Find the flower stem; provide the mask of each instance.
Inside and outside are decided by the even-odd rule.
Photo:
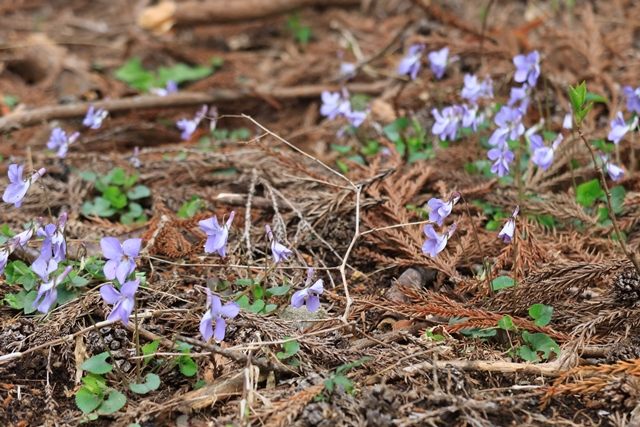
[[[577,127],[577,131],[581,139],[588,150],[594,164],[595,169],[598,174],[605,193],[608,214],[613,226],[619,244],[625,255],[632,263],[639,275],[640,273],[640,264],[635,254],[629,250],[624,240],[616,219],[611,200],[612,198],[606,181],[606,177],[603,170],[598,163],[596,158],[596,154],[584,135],[582,129],[579,124]]]
[[[142,359],[140,358],[141,354],[139,330],[138,317],[138,312],[137,299],[134,294],[134,317],[135,329],[134,336],[136,348],[136,382],[139,383],[141,378],[141,365]]]
[[[483,267],[485,272],[486,285],[489,291],[489,294],[493,294],[493,290],[491,285],[492,281],[492,276],[490,267],[486,256],[483,250],[480,242],[479,235],[477,229],[470,212],[467,200],[462,195],[460,196],[464,203],[466,213],[471,223],[472,227],[472,233],[479,252],[481,254],[482,258]]]

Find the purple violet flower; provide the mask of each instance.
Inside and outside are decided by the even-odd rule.
[[[447,46],[437,51],[433,51],[428,54],[428,58],[430,63],[430,67],[433,73],[438,80],[442,78],[445,73],[448,60],[449,50]]]
[[[168,80],[166,84],[165,88],[152,88],[150,89],[150,93],[151,93],[158,96],[166,96],[173,93],[177,93],[178,91],[178,86],[176,82],[172,80]]]
[[[181,136],[182,140],[189,140],[197,128],[200,123],[207,114],[208,108],[206,105],[203,105],[199,111],[196,114],[193,119],[180,119],[176,124],[177,128],[182,131]]]
[[[460,197],[459,193],[454,193],[447,202],[437,198],[432,198],[426,203],[430,210],[429,213],[429,220],[435,223],[439,226],[442,226],[445,218],[451,213],[454,205],[456,204]]]
[[[5,247],[1,248],[0,249],[0,274],[3,274],[5,269],[8,262],[8,258],[10,254],[9,249]]]
[[[31,266],[32,271],[35,273],[45,282],[49,281],[50,274],[56,271],[58,267],[58,263],[53,259],[45,260],[41,258],[37,258]]]
[[[461,92],[461,97],[468,100],[472,103],[477,103],[478,99],[485,98],[493,98],[493,90],[491,78],[487,77],[481,84],[476,75],[469,74],[465,74],[464,79],[464,86]]]
[[[563,139],[562,134],[558,134],[554,140],[551,147],[546,147],[541,136],[534,134],[530,136],[531,161],[543,170],[547,170],[553,162],[555,151]]]
[[[497,236],[505,243],[511,243],[514,237],[516,222],[515,224],[516,218],[519,212],[519,206],[516,206],[512,214],[511,218],[509,218]]]
[[[357,128],[363,123],[367,116],[367,112],[365,111],[355,111],[350,109],[349,111],[345,113],[345,116],[350,123],[353,127]]]
[[[226,255],[226,247],[230,228],[235,215],[235,211],[232,211],[225,225],[220,226],[217,219],[215,216],[205,220],[199,221],[199,228],[207,235],[207,239],[204,248],[206,254],[217,252],[223,259]]]
[[[314,312],[318,310],[320,306],[320,300],[319,296],[324,292],[324,284],[323,279],[319,279],[312,285],[310,285],[313,277],[314,271],[311,267],[307,271],[307,277],[304,289],[297,291],[292,295],[291,304],[294,308],[301,308],[304,304],[309,312]]]
[[[352,78],[355,77],[357,68],[356,64],[347,62],[341,62],[340,67],[340,72],[339,70],[340,77],[347,80]]]
[[[10,238],[4,247],[0,249],[0,274],[3,274],[5,268],[8,261],[9,255],[14,252],[16,248],[20,247],[24,247],[32,237],[34,231],[34,227],[32,226],[20,233]]]
[[[608,135],[607,139],[617,145],[620,141],[625,135],[628,131],[634,129],[638,123],[638,119],[636,115],[631,123],[632,124],[627,124],[624,119],[622,112],[618,112],[615,119],[611,123],[611,130]]]
[[[320,109],[320,114],[332,120],[341,115],[344,115],[351,110],[349,99],[344,97],[344,93],[338,92],[323,91],[321,95],[322,105]]]
[[[562,128],[569,130],[573,129],[572,128],[573,122],[573,112],[571,108],[569,110],[564,117],[563,121]]]
[[[623,93],[627,99],[627,109],[629,112],[633,112],[640,115],[640,87],[634,89],[630,86],[625,86],[623,89]]]
[[[274,237],[270,226],[267,223],[265,226],[266,233],[268,238],[271,243],[271,248],[273,257],[276,264],[288,259],[293,253],[290,249],[279,243]]]
[[[205,341],[209,341],[213,335],[215,340],[219,342],[224,340],[225,335],[226,323],[225,318],[230,319],[234,318],[239,314],[240,308],[235,302],[229,302],[224,305],[222,305],[219,297],[212,294],[210,290],[206,287],[207,295],[207,308],[201,320],[199,329],[201,334]],[[215,329],[213,326],[213,322],[215,322]]]
[[[64,236],[64,230],[68,216],[66,212],[63,212],[60,216],[57,224],[47,224],[46,226],[38,228],[36,235],[43,238],[40,257],[41,258],[46,261],[52,258],[58,262],[61,262],[66,259],[66,250],[67,248]]]
[[[117,279],[120,284],[124,284],[131,273],[135,270],[136,266],[135,258],[139,255],[142,240],[139,238],[130,239],[126,240],[121,244],[117,238],[113,237],[103,237],[100,242],[101,247],[104,257],[108,260],[104,266],[103,270],[105,277],[109,280]]]
[[[606,155],[600,153],[600,157],[609,176],[612,180],[616,182],[622,179],[624,175],[624,170],[620,167],[612,163]]]
[[[441,112],[436,109],[432,109],[432,115],[435,120],[435,122],[432,127],[432,134],[438,136],[443,141],[449,140],[452,141],[455,139],[458,129],[461,123],[464,112],[463,108],[457,105],[446,107]]]
[[[416,79],[421,67],[421,58],[422,54],[425,49],[425,44],[412,44],[408,50],[407,55],[403,57],[398,66],[397,70],[398,74],[403,75],[409,76],[412,80]],[[445,61],[446,63],[446,56]]]
[[[41,168],[28,179],[24,181],[22,177],[24,169],[24,165],[10,164],[8,170],[8,175],[10,183],[5,190],[3,196],[3,201],[10,204],[14,204],[15,207],[20,207],[25,196],[30,186],[46,173],[46,168]]]
[[[529,105],[530,99],[529,95],[530,91],[530,88],[528,84],[524,83],[521,87],[512,87],[510,93],[510,98],[506,106],[513,108],[517,108],[522,114],[526,113]]]
[[[129,159],[130,164],[135,168],[140,168],[142,164],[139,158],[140,150],[138,146],[134,147],[134,148],[132,156]]]
[[[47,313],[56,301],[57,297],[57,286],[63,282],[72,269],[72,266],[67,266],[63,272],[59,276],[44,283],[40,286],[36,297],[32,306],[42,313]]]
[[[95,110],[93,105],[91,105],[88,110],[82,122],[83,125],[91,129],[99,129],[101,126],[104,119],[108,116],[108,112],[104,109],[99,109]]]
[[[135,304],[135,295],[140,283],[140,279],[133,280],[124,282],[119,291],[111,284],[107,284],[100,287],[100,293],[105,302],[110,305],[114,306],[107,318],[108,321],[112,321],[118,319],[126,326]]]
[[[534,87],[540,75],[540,56],[537,51],[533,51],[526,55],[517,55],[513,58],[513,62],[516,68],[516,71],[514,75],[514,80],[519,83],[527,82],[532,87]]]
[[[495,174],[500,177],[506,176],[509,172],[509,165],[514,161],[515,157],[514,153],[509,149],[506,143],[502,145],[492,149],[488,151],[488,158],[494,162],[491,167],[491,172]]]
[[[67,136],[66,132],[59,127],[53,129],[49,139],[47,143],[47,147],[51,150],[57,150],[57,155],[60,159],[66,157],[69,147],[72,144],[77,140],[80,135],[80,132],[75,132],[69,136]]]
[[[426,236],[426,240],[422,247],[422,252],[429,255],[430,257],[434,258],[445,248],[450,237],[452,236],[456,229],[456,224],[451,225],[446,233],[440,234],[436,232],[432,224],[426,224],[423,229],[423,231]]]
[[[525,133],[525,128],[522,122],[523,115],[520,110],[506,106],[502,106],[494,119],[495,123],[501,128],[508,130],[508,134],[507,135],[509,140],[516,140]]]

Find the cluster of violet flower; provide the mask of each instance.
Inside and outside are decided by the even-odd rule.
[[[65,158],[68,152],[70,146],[78,140],[80,136],[80,132],[75,132],[69,135],[60,127],[55,127],[52,131],[49,139],[47,143],[47,148],[54,150],[59,158]],[[108,115],[107,111],[103,109],[97,109],[92,105],[90,105],[82,123],[86,128],[95,130],[100,128]]]
[[[333,120],[339,117],[344,117],[353,127],[357,128],[363,123],[367,116],[367,111],[354,110],[350,99],[350,95],[346,88],[341,89],[343,90],[337,92],[323,91],[321,95],[322,104],[320,110],[321,115],[326,116],[329,120]]]

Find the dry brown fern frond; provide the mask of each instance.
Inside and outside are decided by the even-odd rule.
[[[593,394],[602,391],[614,381],[630,376],[636,378],[640,378],[640,358],[628,361],[621,361],[614,364],[610,364],[594,366],[583,366],[571,369],[557,378],[551,386],[547,390],[542,399],[542,403],[545,407],[553,397],[569,394],[580,394],[584,395],[589,394]]]

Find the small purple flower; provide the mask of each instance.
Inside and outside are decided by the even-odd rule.
[[[132,156],[129,159],[130,164],[135,168],[140,168],[142,164],[139,158],[139,156],[140,150],[138,146],[134,147],[134,148]]]
[[[480,98],[493,98],[493,90],[491,78],[487,77],[481,84],[476,75],[469,74],[465,74],[464,79],[464,86],[461,92],[462,98],[466,99],[475,104]]]
[[[447,233],[440,234],[436,232],[432,224],[426,224],[423,229],[423,231],[426,236],[426,240],[422,247],[422,252],[429,255],[430,257],[435,258],[446,246],[449,239],[453,234],[456,229],[456,223],[450,226]]]
[[[290,249],[279,243],[274,237],[270,226],[266,223],[265,228],[267,236],[271,243],[271,248],[273,257],[276,264],[288,259],[293,253]]]
[[[509,172],[509,165],[514,161],[515,157],[514,153],[510,150],[506,144],[501,145],[488,151],[488,158],[494,162],[491,167],[491,172],[495,174],[500,177],[506,176]]]
[[[8,175],[10,183],[5,190],[3,196],[3,201],[10,204],[14,204],[15,207],[20,207],[25,196],[30,186],[46,173],[46,169],[42,168],[33,174],[30,179],[24,180],[22,178],[24,167],[23,165],[11,164],[8,169]]]
[[[215,340],[219,342],[224,340],[225,335],[226,323],[225,318],[230,319],[234,318],[239,314],[240,308],[235,302],[230,302],[222,305],[219,297],[212,294],[210,290],[206,287],[207,295],[207,308],[201,320],[199,329],[201,334],[205,341],[209,341],[213,335]],[[212,326],[215,321],[215,328]]]
[[[354,111],[350,109],[349,111],[345,113],[345,116],[350,123],[353,127],[357,128],[363,123],[367,116],[367,112],[365,111]]]
[[[441,112],[436,109],[432,109],[432,115],[435,120],[435,122],[432,127],[432,134],[438,136],[443,141],[449,140],[452,141],[455,139],[458,129],[461,123],[464,112],[463,108],[457,105],[446,107]]]
[[[46,226],[38,228],[36,235],[43,238],[40,258],[47,261],[53,257],[57,262],[61,262],[66,259],[66,250],[67,248],[64,236],[64,230],[68,216],[66,212],[63,212],[60,216],[57,224],[47,224]]]
[[[226,255],[226,247],[230,228],[235,215],[235,211],[232,211],[224,226],[220,226],[217,219],[215,216],[205,220],[199,221],[199,228],[207,235],[207,239],[204,248],[206,254],[217,252],[223,259]]]
[[[51,150],[57,150],[57,155],[60,159],[66,157],[69,147],[72,144],[77,140],[80,135],[80,132],[75,132],[69,136],[67,136],[66,132],[59,127],[53,129],[49,139],[47,143],[47,147]]]
[[[193,119],[180,119],[176,124],[177,128],[182,131],[181,136],[182,140],[189,140],[197,128],[200,123],[207,114],[208,108],[206,105],[203,105],[199,111],[196,114]]]
[[[532,162],[543,170],[547,170],[553,162],[555,151],[563,139],[562,134],[558,134],[553,142],[551,147],[546,147],[541,137],[536,134],[530,135],[530,147],[532,154],[531,158]]]
[[[635,116],[631,124],[627,124],[624,119],[622,112],[618,112],[615,119],[611,123],[611,130],[608,135],[608,140],[613,142],[616,146],[625,135],[628,131],[633,129],[637,126],[638,122],[637,116]]]
[[[442,226],[445,218],[451,213],[454,205],[456,204],[460,197],[459,193],[454,193],[447,202],[437,198],[432,198],[426,203],[430,210],[429,213],[429,220],[436,223],[437,225]]]
[[[514,236],[516,223],[515,224],[516,218],[519,212],[519,206],[516,206],[512,214],[511,218],[509,218],[499,233],[498,236],[504,243],[508,243],[512,242]]]
[[[438,51],[433,51],[428,54],[428,58],[430,63],[430,67],[435,76],[438,80],[442,78],[445,73],[448,60],[449,50],[447,46]]]
[[[0,274],[3,274],[7,264],[9,255],[10,255],[9,249],[5,247],[6,248],[0,248]]]
[[[320,306],[320,300],[319,296],[324,292],[324,284],[323,279],[318,279],[313,285],[309,286],[311,282],[314,272],[310,267],[307,271],[307,278],[304,289],[297,291],[292,295],[291,304],[294,308],[301,308],[304,304],[309,312],[316,312]]]
[[[623,89],[623,93],[627,99],[627,110],[630,112],[635,112],[636,114],[640,114],[640,87],[634,89],[630,86],[625,86]]]
[[[100,242],[101,247],[104,257],[108,260],[104,266],[103,270],[105,277],[109,280],[117,279],[120,284],[124,284],[129,275],[135,270],[136,266],[135,258],[139,255],[142,240],[138,238],[125,240],[122,244],[116,237],[103,237]]]
[[[72,269],[72,266],[67,266],[63,272],[59,276],[44,283],[40,286],[36,297],[32,306],[42,313],[47,313],[56,301],[57,297],[57,286],[63,282]]]
[[[32,237],[34,232],[34,227],[32,226],[27,229],[16,235],[11,238],[8,243],[10,248],[13,250],[18,247],[24,247],[29,241]]]
[[[563,121],[562,128],[569,130],[573,129],[572,128],[573,120],[573,113],[571,107],[569,111],[565,114]]]
[[[339,73],[341,78],[347,79],[347,80],[352,78],[355,77],[357,68],[355,63],[343,62],[340,65],[340,71]]]
[[[533,88],[536,84],[537,80],[540,75],[540,56],[537,51],[533,51],[526,55],[518,55],[513,58],[513,62],[516,68],[516,71],[514,75],[514,80],[519,83],[527,82]]]
[[[475,132],[480,124],[484,121],[484,114],[478,114],[478,106],[473,104],[470,108],[467,104],[461,104],[462,112],[462,118],[461,122],[463,127],[470,128]]]
[[[530,100],[529,96],[530,88],[528,84],[524,83],[521,87],[512,87],[510,93],[510,98],[508,102],[507,106],[513,108],[517,108],[523,115],[528,108]]]
[[[56,271],[58,267],[58,263],[52,259],[46,260],[42,258],[37,258],[31,266],[32,271],[35,273],[45,282],[49,281],[50,274]]]
[[[82,122],[83,125],[91,129],[99,129],[101,126],[104,119],[108,116],[108,112],[104,109],[99,109],[95,110],[93,105],[91,105],[88,110]]]
[[[410,46],[410,47],[406,56],[402,58],[398,66],[397,70],[398,74],[403,75],[409,76],[412,80],[416,79],[421,67],[421,57],[423,52],[425,48],[425,44],[414,44]],[[445,61],[446,63],[446,56]]]
[[[166,84],[165,88],[151,88],[150,91],[153,94],[160,96],[166,96],[170,94],[178,92],[178,86],[176,82],[172,80],[168,80]]]
[[[351,110],[350,102],[347,96],[346,100],[341,92],[335,92],[323,91],[321,95],[322,105],[320,109],[320,114],[332,120],[341,115],[344,115]]]
[[[140,283],[140,279],[133,280],[124,282],[119,291],[111,284],[101,286],[100,293],[105,302],[110,305],[114,306],[107,318],[108,321],[112,321],[118,319],[126,326],[135,304],[135,295]]]
[[[606,155],[600,153],[600,157],[604,165],[609,176],[612,180],[616,182],[622,179],[624,175],[624,170],[611,162]]]
[[[502,106],[494,120],[496,125],[497,125],[501,128],[508,130],[508,139],[515,141],[524,134],[525,128],[522,122],[522,113],[520,110],[506,106]]]

